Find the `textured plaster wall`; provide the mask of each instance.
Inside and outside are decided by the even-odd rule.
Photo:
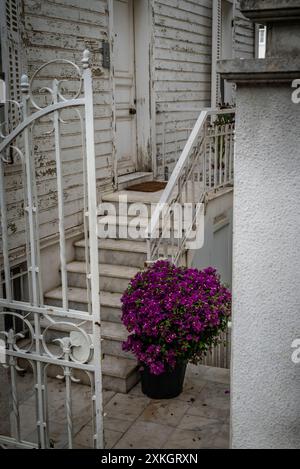
[[[232,218],[233,190],[222,194],[209,200],[206,209],[204,224],[204,243],[201,249],[189,251],[190,259],[189,265],[201,269],[209,266],[213,266],[217,269],[221,276],[222,281],[226,284],[231,287],[232,281]]]
[[[300,448],[300,366],[291,361],[291,342],[300,335],[300,106],[291,103],[291,87],[265,85],[258,87],[239,87],[237,97],[237,128],[234,205],[233,286],[234,295],[232,361],[232,447],[237,448]]]

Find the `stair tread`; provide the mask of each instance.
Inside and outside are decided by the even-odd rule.
[[[147,252],[147,246],[145,242],[140,242],[138,243],[134,240],[112,239],[104,239],[99,241],[99,249],[115,250],[116,251],[132,252],[146,254]],[[73,244],[77,247],[85,247],[85,241],[84,239],[76,242]],[[168,246],[168,252],[176,251],[176,247]],[[163,248],[160,250],[163,255],[164,251]]]
[[[122,323],[118,323],[107,321],[101,321],[101,326],[102,332],[101,330],[102,337],[109,339],[123,341],[127,339],[128,335],[128,333],[125,327]]]
[[[130,279],[137,273],[139,269],[135,267],[131,267],[122,265],[106,264],[99,264],[99,271],[100,275],[118,278]],[[67,271],[74,273],[86,273],[86,263],[83,261],[73,261],[67,264]]]
[[[125,327],[122,323],[118,323],[107,321],[101,320],[101,337],[105,339],[117,341],[123,341],[127,339],[128,333]],[[67,332],[73,329],[69,325],[63,321],[61,325],[59,321],[53,324],[49,325],[49,321],[46,319],[41,319],[41,328],[49,328],[50,330],[54,330],[62,332]],[[75,323],[76,318],[74,315],[74,319],[73,323]],[[82,322],[82,320],[79,321]]]
[[[118,184],[123,184],[128,182],[128,183],[144,177],[149,177],[153,176],[153,173],[151,172],[136,172],[132,173],[128,173],[118,177]]]
[[[132,216],[118,216],[116,217],[112,215],[98,215],[97,221],[98,225],[124,226],[130,227],[130,226],[134,227],[139,225],[139,230],[143,236],[140,236],[136,239],[145,243],[147,236],[146,236],[148,231],[147,228],[150,227],[150,219],[143,217],[139,217],[138,222],[132,225],[133,221],[136,217]],[[178,232],[178,228],[175,228],[174,231],[176,233]],[[113,238],[105,238],[108,239],[115,239]],[[162,224],[160,220],[160,226]]]
[[[112,215],[98,215],[98,219],[97,222],[103,224],[107,224],[107,223],[111,224],[122,225],[126,225],[134,219],[137,217],[135,216],[116,216],[116,217]],[[146,227],[150,224],[150,219],[145,217],[139,217],[139,222],[141,226]]]
[[[123,379],[125,379],[131,374],[138,368],[138,363],[133,360],[122,357],[117,357],[110,355],[105,355],[102,361],[102,370],[103,374],[110,376],[117,377]]]
[[[134,241],[127,240],[109,239],[99,240],[99,248],[110,250],[130,252],[147,253],[147,248],[146,243],[137,243]],[[83,239],[74,243],[75,247],[80,247],[85,248],[85,240]]]
[[[139,202],[147,204],[158,203],[163,192],[163,190],[158,191],[149,193],[151,192],[130,191],[125,189],[122,190],[103,195],[102,200],[105,202],[119,202],[119,196],[127,196],[127,201],[130,203],[135,202]]]
[[[100,301],[101,305],[114,307],[117,308],[121,307],[120,297],[121,299],[121,293],[117,293],[104,291],[100,291]],[[87,296],[87,289],[76,287],[68,287],[68,297],[69,301],[81,303],[88,303]],[[60,286],[48,292],[44,295],[46,299],[61,300],[62,298],[62,287]]]

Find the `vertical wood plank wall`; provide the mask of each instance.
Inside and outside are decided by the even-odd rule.
[[[154,85],[156,105],[156,132],[158,168],[162,163],[162,156],[165,152],[165,163],[170,174],[187,138],[187,130],[179,130],[193,127],[201,108],[211,106],[212,31],[212,0],[156,0],[154,4],[154,25],[155,59]],[[249,58],[254,56],[255,46],[253,25],[242,16],[239,7],[239,1],[236,2],[233,35],[235,57]],[[163,143],[163,128],[167,132]],[[164,174],[161,166],[159,174]]]
[[[95,98],[95,136],[97,161],[96,165],[99,189],[106,190],[111,186],[111,158],[112,148],[111,125],[111,84],[109,78],[109,71],[100,71],[102,41],[108,39],[108,16],[106,0],[88,0],[84,2],[80,0],[23,0],[24,26],[23,41],[27,64],[26,71],[30,77],[43,63],[59,58],[71,60],[80,65],[83,49],[88,48],[93,52],[93,74]],[[62,126],[63,169],[64,177],[65,223],[67,231],[81,226],[83,221],[83,188],[82,139],[78,117],[74,111],[67,111],[61,116],[71,122]],[[40,239],[55,236],[58,230],[57,221],[57,206],[54,144],[52,135],[44,136],[41,132],[51,130],[50,118],[35,126],[34,135],[37,185],[40,207]],[[24,244],[24,211],[21,170],[19,164],[6,167],[6,187],[7,197],[10,203],[8,208],[10,243],[11,249]],[[37,80],[36,85],[51,86],[51,80],[56,77],[68,76],[71,69],[64,65],[52,65],[41,73],[41,79]],[[74,80],[70,87],[75,90],[78,82]]]
[[[154,0],[153,5],[153,61],[154,97],[156,109],[156,146],[159,163],[162,151],[162,130],[164,121],[166,130],[171,130],[166,139],[166,163],[171,172],[177,157],[186,140],[187,131],[178,131],[177,128],[191,128],[202,108],[210,105],[212,13],[212,0]],[[31,76],[36,69],[46,61],[58,58],[80,62],[83,49],[87,47],[92,51],[94,88],[97,171],[99,193],[112,189],[112,86],[109,70],[102,70],[102,40],[108,40],[108,0],[21,0],[23,9],[24,25],[22,36],[27,73]],[[83,190],[81,137],[77,115],[68,110],[71,123],[62,127],[62,136],[66,228],[72,230],[82,226],[83,219]],[[35,130],[35,151],[37,182],[40,205],[40,238],[46,239],[57,235],[57,205],[54,146],[52,136],[42,136],[40,132],[51,129],[51,121],[43,121]],[[10,247],[15,248],[24,245],[24,206],[20,165],[16,164],[6,168],[6,190],[9,207],[8,219],[9,223]],[[242,16],[237,7],[235,22],[235,56],[250,57],[254,55],[254,42],[253,27]],[[49,84],[51,79],[62,74],[68,75],[68,67],[53,65],[42,73],[42,77],[37,84]]]

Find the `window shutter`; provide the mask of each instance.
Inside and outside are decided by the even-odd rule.
[[[21,9],[20,0],[6,0],[2,2],[1,21],[1,38],[2,60],[7,92],[7,98],[19,102],[20,100],[20,93],[21,63],[21,31],[20,24],[21,14],[20,16]],[[14,105],[10,105],[8,108],[8,114],[7,116],[9,131],[13,129],[17,123],[18,117],[18,108]]]
[[[212,67],[211,90],[211,106],[215,108],[219,104],[221,99],[220,88],[220,77],[216,70],[217,62],[221,57],[221,0],[213,0],[212,23]]]

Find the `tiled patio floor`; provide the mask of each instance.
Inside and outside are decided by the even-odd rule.
[[[162,448],[173,449],[229,448],[229,406],[230,402],[229,385],[229,370],[200,366],[190,365],[187,370],[183,393],[177,398],[169,400],[151,400],[143,395],[139,384],[130,391],[127,395],[115,393],[111,391],[104,391],[105,416],[104,421],[106,447],[120,449],[158,449]],[[92,448],[92,429],[89,409],[90,403],[90,387],[76,384],[73,391],[73,414],[75,441],[75,448]],[[50,429],[50,437],[55,448],[62,448],[67,447],[67,437],[65,419],[64,383],[55,379],[49,379],[48,389]],[[29,386],[24,380],[24,400],[21,410],[21,418],[23,415],[22,432],[25,440],[35,441],[34,419],[27,418],[34,413],[34,398],[26,393],[25,387]]]
[[[177,398],[169,400],[152,400],[145,397],[141,392],[139,383],[127,396],[118,394],[111,398],[105,407],[106,416],[105,421],[106,436],[108,445],[117,449],[136,448],[152,448],[157,449],[161,448],[176,449],[211,448],[229,448],[229,405],[230,401],[229,388],[229,371],[220,369],[201,366],[188,366],[183,393]],[[109,432],[114,432],[115,441],[113,441],[112,436]]]

